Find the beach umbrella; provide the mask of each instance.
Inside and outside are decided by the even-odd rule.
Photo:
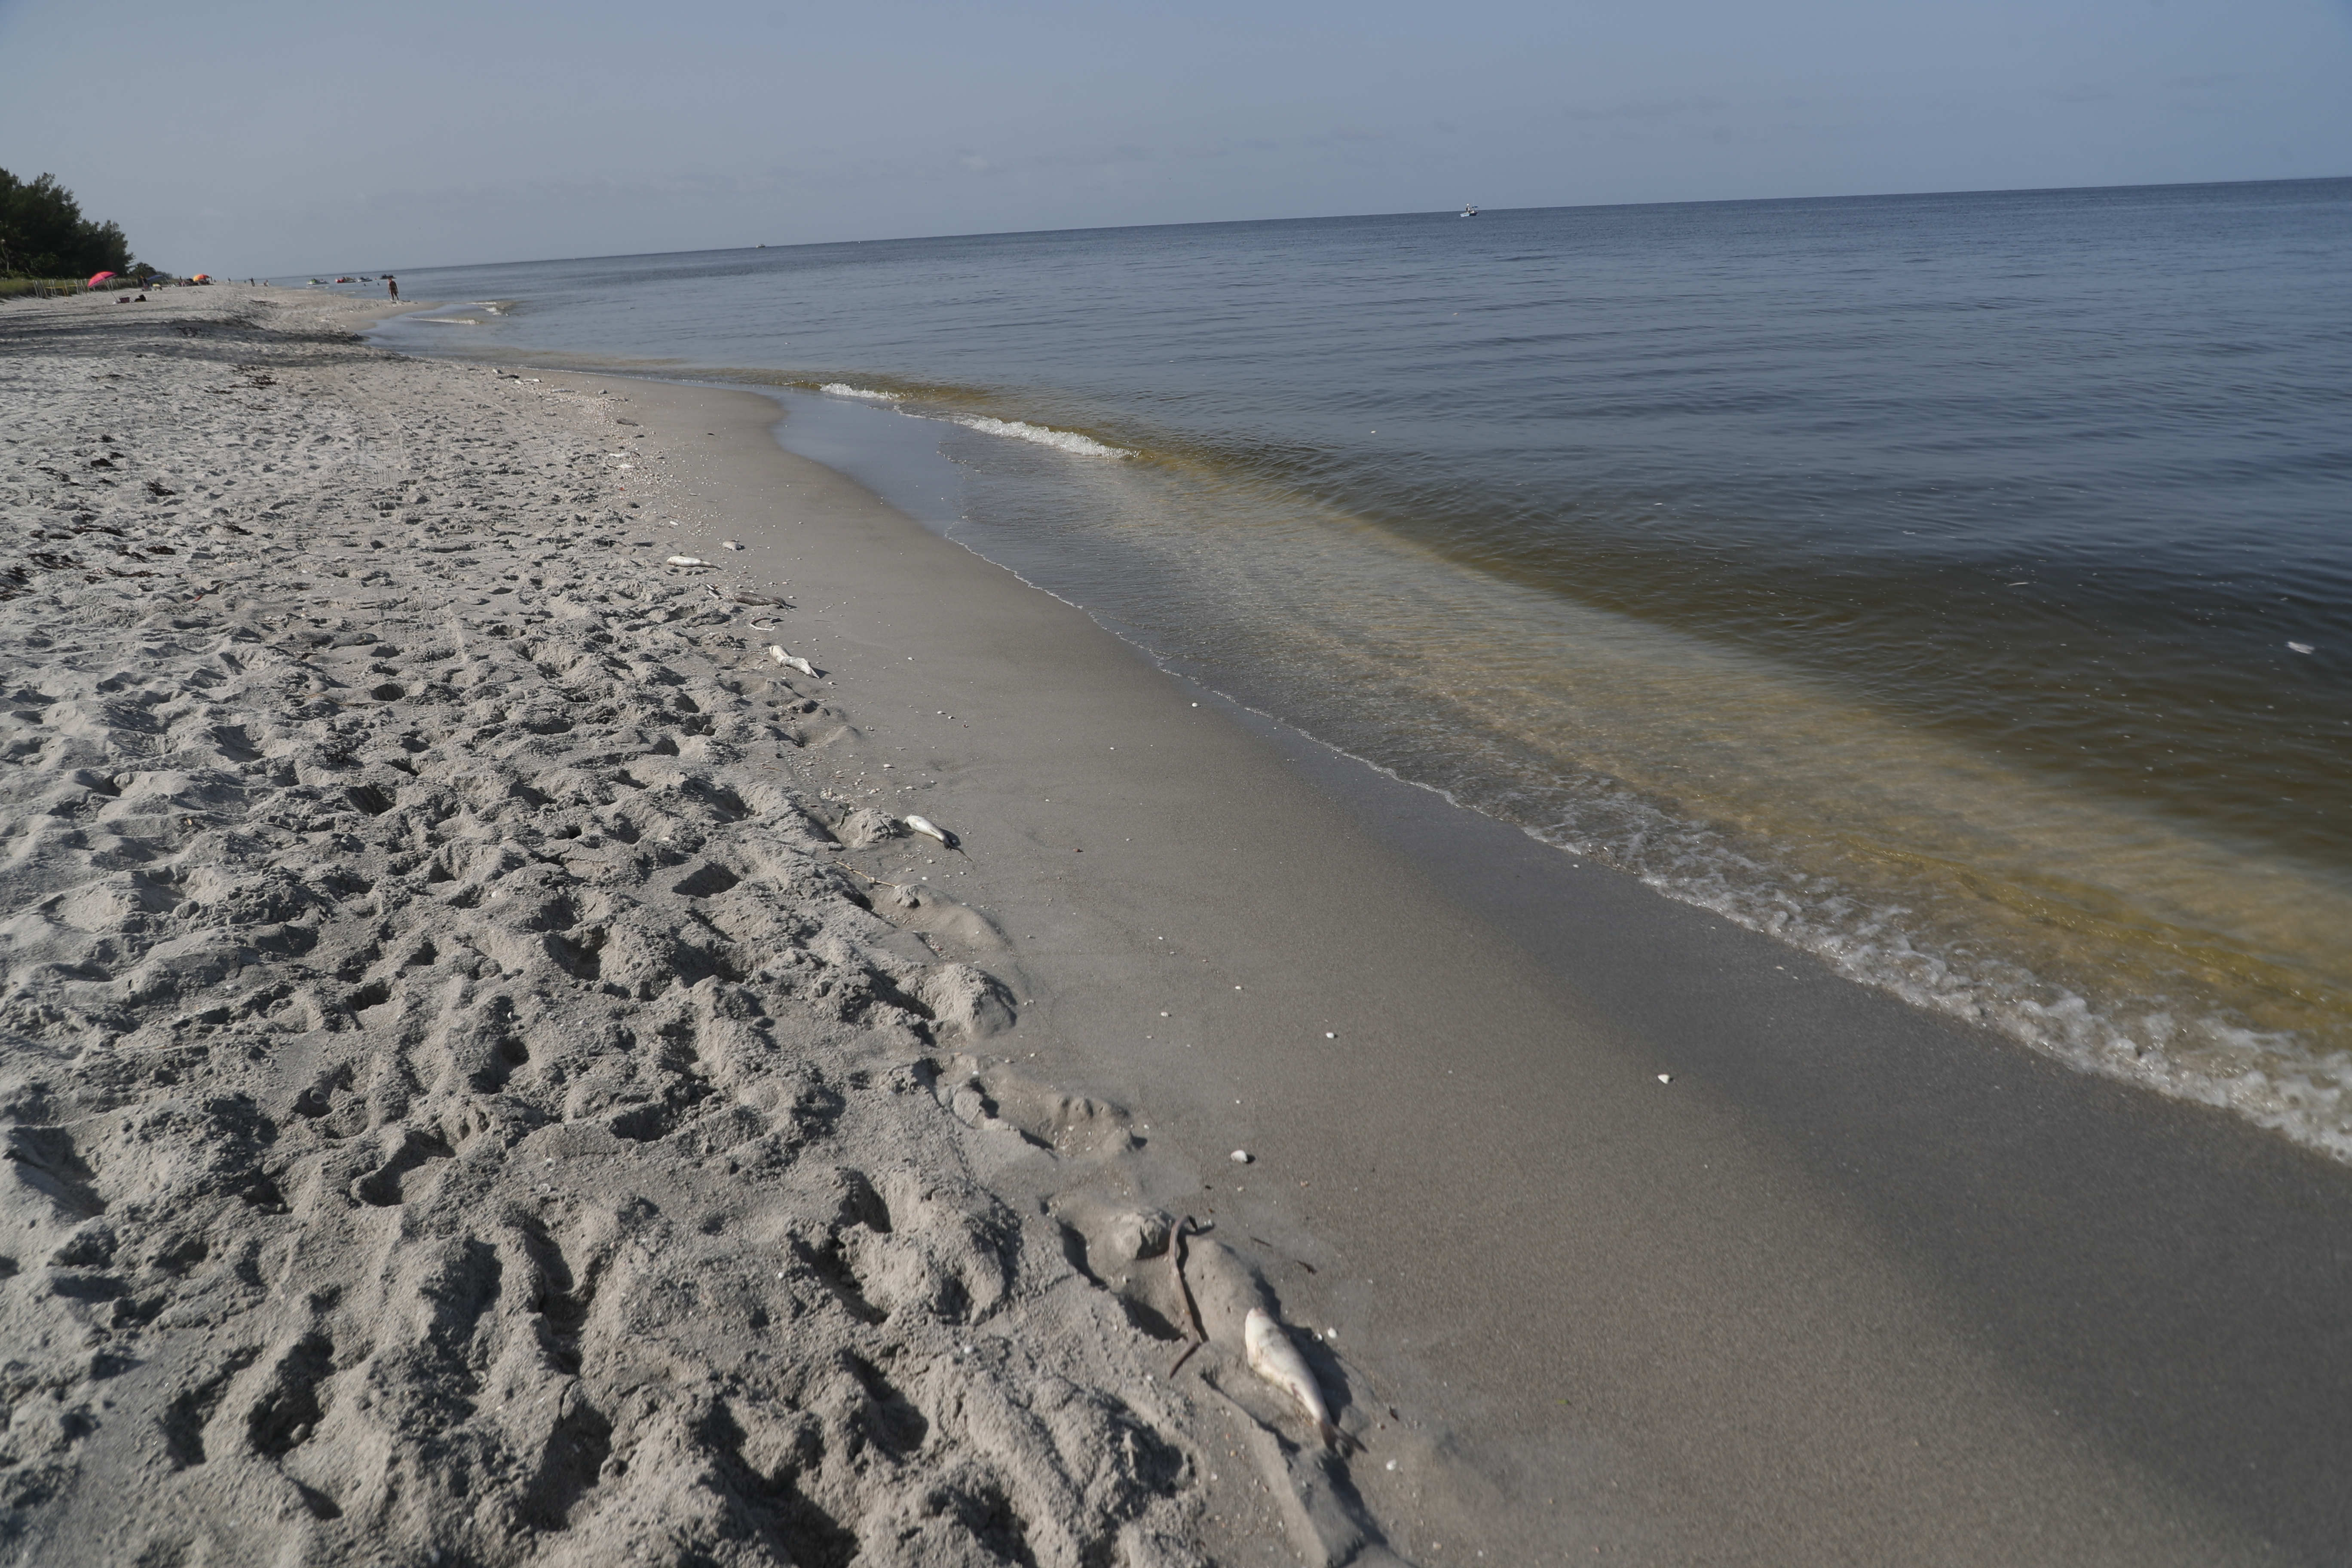
[[[199,283],[209,283],[211,279],[209,274],[199,273],[193,276],[192,281]]]
[[[119,276],[116,272],[109,270],[97,273],[89,279],[87,286],[94,289],[106,281]]]

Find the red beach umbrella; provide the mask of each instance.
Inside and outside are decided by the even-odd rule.
[[[118,276],[116,272],[109,270],[97,273],[89,279],[87,287],[93,289],[100,287],[102,283]]]

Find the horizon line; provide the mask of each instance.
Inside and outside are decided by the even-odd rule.
[[[853,238],[714,246],[671,251],[625,252],[367,268],[380,276],[405,271],[448,270],[719,254],[759,249],[789,250],[843,246],[921,243],[926,241],[1123,232],[1141,229],[1333,222],[1450,215],[1451,209],[1414,209],[1400,211],[1080,226],[1055,228],[988,229],[943,234],[868,236]],[[1748,205],[1802,203],[2205,188],[2213,186],[2320,184],[2352,180],[2347,174],[2042,187],[1994,187],[1916,191],[1857,192],[1839,194],[1591,203],[1567,203],[1516,207],[1480,207],[1480,216],[1563,211],[1604,211],[1640,207]],[[316,268],[347,272],[351,268]]]

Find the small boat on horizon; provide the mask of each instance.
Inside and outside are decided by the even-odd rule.
[[[1479,210],[1475,204],[1466,204],[1458,216],[1466,218],[1479,216]]]

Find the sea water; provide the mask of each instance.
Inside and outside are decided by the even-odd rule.
[[[2079,1066],[2213,1102],[2352,1156],[2352,182],[2314,182],[1420,215],[890,241],[410,271],[408,292],[458,304],[384,328],[393,346],[765,384],[786,400],[785,443],[885,485],[908,442],[951,461],[953,480],[902,498],[919,515],[1089,610],[1168,662],[1381,767],[1814,952],[1853,977],[1994,1027]]]

